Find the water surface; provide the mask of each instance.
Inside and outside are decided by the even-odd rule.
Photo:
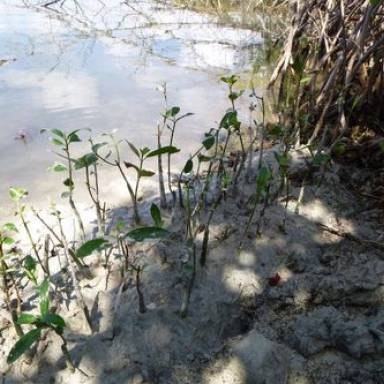
[[[57,128],[67,130],[88,127],[96,133],[118,130],[117,134],[141,146],[154,144],[156,124],[163,107],[163,99],[156,87],[163,81],[167,82],[169,105],[179,105],[184,112],[194,112],[193,116],[181,124],[176,135],[176,142],[183,150],[183,154],[175,158],[175,166],[179,166],[185,157],[196,148],[204,132],[214,125],[228,106],[224,87],[219,80],[221,74],[244,71],[251,67],[253,58],[263,41],[257,32],[220,25],[212,17],[148,1],[128,2],[110,0],[107,7],[98,0],[83,0],[81,9],[75,6],[75,2],[66,0],[63,7],[58,4],[49,9],[39,6],[43,1],[11,1],[1,0],[0,5],[0,109],[1,116],[0,139],[0,207],[9,209],[7,190],[9,186],[22,186],[30,190],[30,201],[34,204],[43,204],[49,199],[57,199],[62,191],[60,177],[49,174],[46,170],[55,158],[50,151],[47,137],[39,134],[41,128]],[[117,205],[126,193],[115,186],[117,175],[109,173],[103,184],[110,194],[114,194]],[[20,136],[26,140],[15,140]]]

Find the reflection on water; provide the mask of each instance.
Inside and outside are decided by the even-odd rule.
[[[42,202],[49,196],[56,197],[61,190],[58,179],[44,173],[53,160],[53,155],[48,150],[47,139],[39,134],[40,128],[58,128],[68,130],[90,126],[96,133],[118,130],[120,135],[140,145],[154,144],[156,122],[163,107],[161,97],[155,86],[164,81],[168,83],[170,105],[178,105],[186,112],[193,112],[194,116],[180,126],[176,141],[184,150],[185,156],[195,148],[203,133],[218,120],[227,107],[224,87],[217,81],[221,73],[242,71],[250,66],[252,58],[262,41],[258,33],[220,26],[210,17],[184,10],[176,10],[157,3],[109,0],[106,5],[98,0],[81,0],[81,8],[70,0],[56,4],[50,10],[39,6],[44,0],[3,0],[0,5],[0,108],[1,118],[0,141],[0,206],[7,206],[7,188],[12,185],[20,185],[30,190],[32,202]],[[21,135],[24,140],[14,140]]]

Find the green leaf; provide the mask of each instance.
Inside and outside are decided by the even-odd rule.
[[[229,85],[230,86],[234,85],[237,82],[238,78],[236,75],[230,75],[232,76],[224,77],[226,76],[221,77],[221,81]]]
[[[58,129],[51,129],[51,133],[63,139],[65,139],[66,136],[64,132]],[[42,130],[41,133],[43,132]]]
[[[127,143],[131,149],[139,159],[141,158],[139,150],[135,147],[135,145],[128,141],[127,142]]]
[[[208,150],[215,144],[215,137],[211,135],[208,135],[203,141],[202,143],[205,149]]]
[[[26,270],[31,271],[35,271],[37,266],[37,262],[35,260],[31,255],[27,255],[24,260],[23,265]]]
[[[193,113],[189,112],[190,113],[186,113],[177,118],[176,121],[179,121],[185,118],[193,115]]]
[[[193,167],[193,162],[190,158],[186,163],[183,169],[183,173],[190,173],[192,171]]]
[[[69,134],[68,135],[68,142],[71,143],[77,142],[81,142],[81,140],[77,133],[80,130],[76,130],[74,131]]]
[[[311,163],[315,166],[321,166],[326,164],[331,160],[331,156],[328,154],[322,153],[318,153],[314,156],[313,161],[313,163]]]
[[[141,148],[140,151],[141,154],[144,158],[146,154],[150,152],[150,149],[147,147],[143,147],[145,148]]]
[[[3,243],[1,244],[10,245],[11,245],[15,243],[15,240],[13,238],[9,237],[4,237],[1,242]]]
[[[32,330],[19,339],[15,344],[9,353],[7,358],[7,362],[8,364],[12,364],[14,362],[28,350],[40,337],[41,333],[41,329],[40,328]]]
[[[146,157],[147,158],[158,156],[164,154],[173,154],[181,151],[177,148],[173,146],[165,146],[155,150],[151,151]]]
[[[21,188],[11,187],[9,190],[9,194],[12,200],[17,202],[28,195],[28,191],[25,189]]]
[[[72,179],[68,178],[62,183],[65,185],[65,186],[72,189],[74,187],[74,183]]]
[[[274,155],[281,169],[285,171],[286,170],[287,170],[289,164],[289,160],[288,155],[284,153],[280,153],[274,152]]]
[[[134,164],[130,162],[124,161],[124,165],[129,169],[130,168],[134,168],[139,174],[140,169],[139,171],[139,167],[138,167]]]
[[[265,189],[268,183],[272,178],[272,174],[270,170],[266,167],[262,167],[259,171],[256,180],[256,184],[258,193]]]
[[[41,285],[37,288],[39,295],[40,298],[44,298],[44,297],[48,296],[49,286],[49,281],[50,280],[46,279],[40,284]]]
[[[102,238],[95,238],[97,239],[90,240],[86,242],[77,250],[75,254],[77,258],[83,258],[90,255],[95,251],[97,250],[106,243],[108,241]]]
[[[150,177],[154,175],[155,173],[155,172],[148,170],[142,169],[138,171],[139,176],[142,177]]]
[[[170,117],[175,117],[180,111],[180,107],[176,106],[175,106],[170,109],[166,111],[165,116],[165,117],[169,118]]]
[[[67,168],[64,164],[56,162],[52,166],[47,169],[50,171],[59,172],[63,172],[67,170]]]
[[[280,138],[282,137],[284,133],[284,129],[278,124],[271,124],[270,129],[269,127],[268,134],[270,135],[274,138]],[[255,123],[256,125],[256,122]]]
[[[40,312],[40,313],[42,317],[46,316],[47,313],[49,313],[50,301],[48,296],[40,300],[39,304]]]
[[[17,323],[21,325],[22,324],[32,324],[38,321],[40,319],[34,315],[25,313],[21,313],[17,320]]]
[[[38,287],[39,296],[40,300],[39,305],[40,309],[40,313],[42,317],[49,313],[50,302],[49,297],[49,280],[45,279],[42,284]]]
[[[63,142],[60,140],[55,138],[51,138],[51,142],[56,145],[60,146],[64,146],[65,145],[64,142]]]
[[[199,153],[198,158],[199,162],[207,162],[212,160],[212,157],[207,156],[200,154]]]
[[[104,143],[99,143],[92,145],[92,151],[97,154],[99,149],[103,147],[104,146],[108,145],[108,143],[106,142],[102,142]]]
[[[62,199],[67,198],[70,196],[70,192],[66,191],[61,194],[61,198],[64,198]]]
[[[75,160],[75,169],[78,170],[83,168],[88,167],[97,162],[97,155],[96,157],[95,153],[88,153],[79,158],[80,159]]]
[[[134,240],[139,242],[147,240],[161,238],[165,237],[170,234],[169,233],[168,231],[162,228],[156,227],[141,227],[143,228],[139,228],[129,231],[126,236],[131,238]]]
[[[62,329],[65,327],[65,323],[64,319],[60,316],[56,314],[51,313],[49,313],[44,316],[44,317],[41,318],[41,322],[45,323],[45,324],[54,326],[55,327],[59,327],[57,328]]]
[[[237,112],[235,111],[230,111],[226,112],[221,121],[219,125],[220,128],[228,129],[231,127],[233,127],[237,129],[240,127],[240,123],[237,118]]]
[[[241,97],[244,92],[244,90],[239,91],[241,92],[231,92],[228,96],[230,100],[234,101],[240,97]]]
[[[345,152],[347,148],[347,146],[346,144],[342,142],[339,142],[334,145],[333,150],[334,155],[338,156],[342,156]]]
[[[3,229],[7,231],[12,232],[18,233],[18,230],[16,226],[14,225],[16,224],[10,223],[6,223],[5,225],[4,223]]]
[[[378,5],[383,0],[370,0],[370,4],[374,6]]]
[[[153,220],[156,227],[162,227],[163,223],[161,215],[161,212],[158,206],[154,203],[152,203],[150,210],[151,216]]]

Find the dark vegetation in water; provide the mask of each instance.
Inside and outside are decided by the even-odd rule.
[[[304,2],[294,15],[283,52],[270,81],[272,87],[278,79],[277,92],[280,120],[290,141],[299,144],[318,144],[318,148],[327,148],[335,154],[342,155],[345,150],[351,149],[375,151],[383,142],[384,110],[378,101],[384,98],[384,75],[383,71],[384,49],[384,27],[383,2],[376,0],[367,1],[363,0],[334,2],[315,0]]]

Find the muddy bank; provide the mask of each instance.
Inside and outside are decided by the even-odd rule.
[[[216,212],[211,227],[209,250],[206,267],[197,269],[188,316],[182,319],[179,312],[184,288],[190,277],[188,265],[191,256],[183,238],[185,211],[179,208],[162,211],[167,227],[173,234],[170,240],[132,244],[132,252],[139,255],[144,268],[142,287],[147,309],[146,313],[138,313],[138,297],[133,277],[122,280],[118,257],[108,272],[95,255],[86,260],[92,275],[81,279],[82,291],[91,310],[94,332],[91,336],[85,328],[83,317],[74,301],[72,291],[63,292],[57,307],[69,326],[65,332],[74,361],[80,369],[73,375],[65,366],[58,341],[50,332],[38,345],[38,356],[30,364],[20,361],[10,369],[5,362],[6,355],[15,340],[13,328],[9,327],[7,314],[2,308],[1,361],[4,383],[190,383],[213,384],[236,383],[382,383],[383,374],[384,330],[384,263],[378,239],[383,223],[373,218],[366,202],[358,198],[341,180],[346,170],[336,165],[325,172],[315,173],[305,189],[304,199],[298,213],[294,213],[301,183],[293,182],[302,176],[305,153],[295,153],[290,172],[293,185],[286,214],[284,200],[274,203],[267,207],[257,236],[255,223],[248,229],[240,251],[239,246],[249,214],[247,202],[255,187],[243,180],[241,186]],[[109,223],[119,220],[131,221],[131,212],[124,208],[110,212]],[[23,304],[26,311],[35,305],[36,298],[32,289]],[[142,207],[145,221],[150,222],[147,201]],[[273,165],[272,148],[263,157]],[[54,276],[55,281],[66,278],[64,272]],[[200,252],[203,239],[200,233],[197,244]],[[282,220],[286,215],[286,224],[282,229]]]

